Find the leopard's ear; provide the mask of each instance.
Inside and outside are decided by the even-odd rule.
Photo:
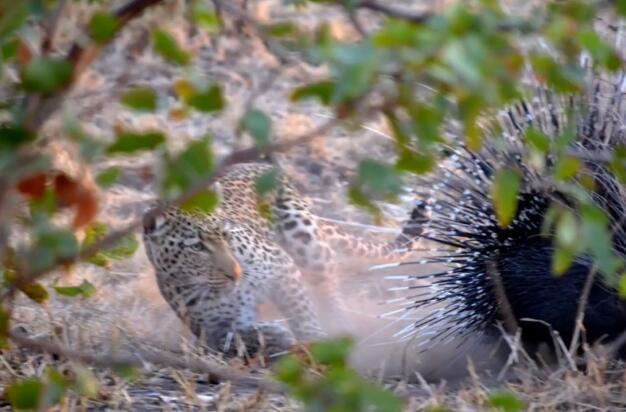
[[[211,186],[210,189],[214,191],[218,196],[219,199],[223,198],[223,189],[222,185],[219,181],[215,181]]]
[[[214,208],[211,214],[216,214],[220,212],[221,210],[221,204],[223,197],[223,188],[221,183],[217,181],[216,181],[208,188],[217,194],[217,204]]]

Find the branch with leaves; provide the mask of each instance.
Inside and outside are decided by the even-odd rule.
[[[463,143],[471,150],[480,150],[485,135],[478,125],[482,115],[495,111],[525,95],[521,80],[530,70],[538,82],[562,94],[576,94],[584,85],[584,73],[576,70],[581,52],[589,54],[598,68],[609,72],[623,69],[622,56],[593,29],[593,17],[612,3],[559,2],[528,18],[508,15],[494,2],[481,3],[474,8],[456,5],[440,13],[420,12],[376,0],[329,2],[341,7],[360,34],[358,41],[338,41],[327,24],[321,24],[309,34],[290,21],[266,24],[258,21],[243,9],[226,0],[186,2],[196,23],[201,22],[220,34],[219,11],[243,22],[279,61],[296,66],[306,60],[327,67],[328,76],[298,87],[290,93],[292,102],[314,100],[334,113],[334,119],[289,141],[271,142],[271,118],[254,105],[259,93],[251,93],[238,129],[253,138],[254,146],[234,152],[215,163],[209,138],[194,140],[177,155],[163,155],[161,195],[172,205],[188,205],[214,201],[205,196],[213,183],[229,166],[309,143],[347,121],[359,122],[382,116],[389,127],[397,156],[385,160],[363,158],[348,192],[353,203],[377,214],[376,200],[391,200],[402,192],[404,174],[425,174],[437,168],[442,146]],[[79,246],[75,236],[77,227],[93,229],[94,210],[67,229],[51,224],[59,209],[55,203],[80,203],[86,194],[67,175],[44,176],[41,156],[34,151],[42,125],[54,115],[77,80],[123,27],[162,0],[133,0],[112,11],[96,11],[85,31],[89,41],[75,41],[64,58],[53,57],[53,41],[59,22],[71,2],[61,0],[46,11],[40,56],[19,55],[20,26],[26,24],[27,8],[22,20],[3,18],[3,4],[0,8],[0,41],[0,64],[17,66],[18,79],[1,91],[0,144],[0,216],[14,216],[31,236],[33,244],[14,251],[8,236],[14,220],[0,221],[0,260],[5,282],[0,289],[0,309],[5,309],[18,290],[36,299],[36,282],[54,269],[99,257],[135,232],[142,225],[140,216],[123,228],[107,234],[103,229]],[[577,160],[609,162],[614,173],[626,182],[626,151],[583,151],[560,147],[559,138],[531,131],[522,137],[523,149],[519,154],[566,160],[564,177],[558,183],[569,184],[583,172]],[[95,154],[91,160],[117,155],[132,156],[139,152],[163,151],[167,137],[163,132],[116,131],[113,143],[108,144],[78,133],[57,137],[70,140]],[[226,104],[219,84],[192,81],[190,76],[172,83],[183,111],[194,111],[207,115],[219,112]],[[0,310],[0,340],[7,337],[20,346],[54,353],[91,364],[139,363],[137,359],[94,356],[10,333],[10,314]],[[165,64],[188,68],[193,56],[164,29],[152,30],[152,45]],[[151,86],[127,89],[120,101],[131,109],[150,112],[157,110],[157,93]],[[309,389],[316,396],[328,389],[324,383],[342,384],[331,380],[314,380],[301,368],[292,368],[293,377],[283,370],[288,387]],[[518,194],[505,183],[515,182],[514,177],[500,183],[505,206]],[[226,379],[243,380],[248,378],[208,365],[203,371],[216,373]],[[384,18],[376,30],[366,26],[364,9]],[[545,38],[544,44],[522,49],[518,36]],[[456,119],[455,141],[446,134],[449,118]],[[326,362],[344,372],[343,357]],[[177,367],[197,367],[170,359],[165,363]],[[330,397],[343,406],[348,405],[332,391]],[[626,16],[626,9],[617,3],[616,11]],[[90,293],[77,287],[66,293]],[[26,205],[18,208],[14,194]],[[115,172],[102,180],[115,181]],[[260,92],[271,86],[272,75]],[[161,207],[148,213],[163,213]],[[342,345],[329,351],[344,351]]]

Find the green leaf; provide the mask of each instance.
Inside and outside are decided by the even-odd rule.
[[[414,129],[420,141],[429,144],[442,141],[439,128],[442,120],[443,120],[442,113],[434,108],[423,105],[413,105],[410,109],[410,113]]]
[[[8,311],[0,305],[0,349],[4,349],[8,348],[9,344],[8,336],[10,325],[10,315]]]
[[[616,3],[616,10],[619,15],[623,17],[626,17],[626,0],[617,0]]]
[[[43,248],[48,249],[53,252],[54,256],[61,258],[69,258],[74,256],[78,250],[78,243],[73,232],[67,230],[51,229],[39,234],[38,242],[35,249],[40,250]]]
[[[132,234],[121,239],[116,245],[116,246],[103,252],[102,252],[105,256],[115,260],[119,260],[131,257],[135,254],[139,247],[139,243],[135,235]]]
[[[116,140],[107,149],[107,153],[111,154],[120,153],[132,153],[138,151],[154,149],[165,142],[165,135],[161,132],[147,132],[143,133],[139,132],[131,132],[123,131],[116,136]]]
[[[525,137],[528,142],[538,151],[543,154],[547,154],[550,149],[550,137],[538,130],[533,128],[528,128],[525,132]]]
[[[75,382],[75,388],[78,393],[82,396],[90,398],[94,398],[98,396],[98,380],[90,369],[81,365],[74,365],[73,368],[76,377]]]
[[[18,2],[7,2],[0,6],[0,38],[4,38],[16,31],[23,25],[29,14],[29,10],[30,2],[24,1],[20,1]]]
[[[401,48],[414,46],[418,38],[419,29],[416,26],[407,22],[396,20],[389,20],[382,29],[373,34],[373,41],[376,46],[388,48]]]
[[[123,378],[127,380],[132,381],[138,379],[140,375],[136,368],[131,365],[116,365],[111,369],[117,374]]]
[[[599,63],[611,71],[617,71],[622,65],[621,59],[617,52],[602,39],[599,34],[592,30],[590,29],[578,32],[577,37],[580,43],[593,58],[598,63]]]
[[[294,90],[291,96],[291,101],[298,101],[310,98],[317,98],[323,105],[329,105],[332,100],[335,88],[334,84],[331,80],[327,80],[306,85]]]
[[[172,63],[180,65],[187,65],[191,58],[190,54],[180,48],[180,47],[173,36],[166,32],[161,30],[156,30],[153,34],[153,40],[155,49],[163,58]]]
[[[125,92],[121,99],[124,104],[138,111],[154,111],[157,107],[157,96],[153,89],[148,87],[136,87]]]
[[[512,170],[508,169],[503,169],[498,171],[493,180],[491,188],[491,194],[498,222],[501,227],[506,227],[512,222],[516,215],[518,203],[518,193],[520,185],[520,178],[518,174]]]
[[[334,84],[334,92],[333,101],[340,103],[345,103],[358,98],[368,91],[375,82],[375,78],[378,68],[381,63],[381,58],[371,43],[364,43],[351,45],[345,44],[337,44],[332,47],[330,51],[330,60],[334,69],[337,74]]]
[[[404,410],[402,401],[393,394],[388,391],[381,388],[376,385],[365,382],[359,392],[362,398],[361,402],[363,406],[362,410],[373,410],[383,412],[400,412]]]
[[[607,279],[613,277],[616,271],[622,263],[621,259],[615,256],[612,242],[612,238],[609,226],[609,218],[604,210],[594,205],[588,205],[584,204],[579,207],[582,215],[582,234],[581,238],[585,243],[587,248],[594,257],[594,262],[599,270]],[[616,279],[613,279],[609,284],[615,284]]]
[[[107,227],[104,223],[99,222],[95,221],[90,223],[85,231],[85,237],[81,246],[83,249],[88,246],[92,245],[105,236],[109,231]],[[102,251],[88,258],[86,261],[94,265],[102,267],[109,267],[109,260]]]
[[[210,145],[211,139],[207,137],[189,144],[185,150],[176,158],[172,160],[168,159],[165,172],[164,187],[166,197],[179,195],[201,179],[206,179],[214,169],[214,160]]]
[[[459,81],[474,89],[478,88],[482,82],[482,77],[481,73],[480,62],[470,56],[469,49],[469,45],[465,38],[457,41],[449,42],[447,46],[442,50],[442,60],[448,67],[452,69]]]
[[[614,149],[613,155],[610,164],[610,168],[613,173],[622,184],[626,184],[626,145],[620,145]]]
[[[195,24],[211,31],[216,31],[220,26],[220,22],[219,18],[213,9],[207,7],[203,4],[195,3],[191,11],[193,20]]]
[[[595,18],[595,9],[593,2],[577,1],[569,1],[555,4],[555,12],[562,15],[569,17],[580,23],[589,22]]]
[[[577,158],[570,156],[561,156],[558,160],[555,169],[554,174],[556,179],[561,180],[565,180],[573,178],[579,171],[582,166],[582,162]]]
[[[49,297],[48,291],[44,286],[39,283],[35,282],[31,282],[31,283],[21,286],[20,289],[25,295],[36,303],[41,304],[47,301]]]
[[[578,222],[573,213],[569,211],[563,212],[558,221],[556,228],[556,240],[558,245],[563,246],[571,250],[575,250],[576,245],[579,241],[579,235],[580,237]]]
[[[481,95],[474,94],[470,94],[459,100],[458,107],[463,123],[466,143],[469,149],[474,151],[480,149],[482,142],[482,135],[480,129],[477,124],[477,119],[480,113],[480,110],[486,105]]]
[[[139,246],[139,243],[134,234],[132,234],[121,239],[114,247],[102,251],[88,259],[89,262],[98,266],[108,267],[108,259],[121,260],[133,256]],[[108,234],[109,230],[107,226],[104,223],[95,221],[89,224],[85,232],[85,237],[81,246],[83,249],[94,244],[103,238]]]
[[[255,141],[258,146],[262,148],[268,146],[269,142],[271,127],[271,119],[264,113],[256,109],[252,109],[247,112],[242,119],[241,122],[244,129],[248,131]]]
[[[453,412],[452,410],[444,406],[439,405],[437,406],[433,406],[426,409],[425,412]]]
[[[85,231],[85,236],[83,240],[82,246],[83,248],[94,244],[99,240],[106,236],[108,232],[108,227],[104,223],[95,221],[95,222],[90,223],[87,227]]]
[[[302,364],[292,356],[287,356],[280,360],[276,367],[276,376],[279,381],[292,385],[297,385],[301,380],[304,374],[304,370]]]
[[[502,392],[491,394],[488,399],[488,403],[494,408],[499,411],[508,412],[519,412],[524,410],[525,406],[523,402],[513,394]]]
[[[277,187],[279,182],[279,170],[276,168],[274,168],[269,171],[264,173],[257,178],[255,182],[255,187],[258,194],[261,195],[274,191]]]
[[[347,362],[349,354],[354,342],[350,337],[343,337],[316,343],[311,347],[311,353],[316,362],[325,365],[343,366]]]
[[[185,99],[186,104],[199,111],[206,113],[218,111],[222,110],[225,104],[225,101],[222,95],[221,88],[217,85],[212,85],[203,91],[193,93]]]
[[[543,55],[535,55],[531,57],[531,62],[534,70],[559,92],[576,92],[580,90],[584,77],[583,71],[579,65],[569,64],[559,64],[550,57]]]
[[[100,11],[95,13],[92,17],[89,23],[89,32],[93,40],[97,43],[103,44],[106,43],[112,39],[120,26],[118,19],[110,13]]]
[[[372,202],[368,196],[366,196],[358,186],[352,185],[349,189],[348,193],[348,197],[350,201],[354,204],[367,210],[371,214],[372,214],[375,220],[379,220],[381,217],[381,212],[379,208]]]
[[[64,60],[44,57],[37,57],[30,60],[22,74],[22,86],[28,91],[46,94],[54,92],[69,82],[72,76],[73,69],[71,64]]]
[[[402,189],[402,181],[399,176],[398,172],[386,165],[377,161],[370,159],[365,159],[360,162],[358,166],[358,178],[361,183],[371,188],[375,192],[382,195],[393,195],[399,193]]]
[[[0,63],[4,61],[9,61],[16,57],[19,46],[19,38],[13,38],[0,44]]]
[[[396,163],[396,168],[399,170],[405,171],[417,174],[424,174],[432,171],[436,164],[434,156],[419,153],[415,153],[407,149],[400,151],[400,155]]]
[[[64,376],[57,371],[49,367],[46,374],[46,379],[43,392],[41,399],[42,403],[48,408],[58,404],[63,398],[67,390],[68,383]]]
[[[181,207],[183,210],[194,211],[198,210],[209,213],[215,209],[219,203],[219,198],[217,194],[213,191],[204,191],[197,194],[182,204]]]
[[[37,409],[44,390],[44,385],[38,379],[32,378],[27,378],[10,386],[5,391],[5,396],[15,410],[35,410]]]
[[[267,33],[272,36],[281,38],[284,37],[292,38],[296,36],[299,32],[297,28],[293,23],[289,22],[280,22],[276,23],[270,24],[263,26],[263,30]]]
[[[78,286],[73,286],[65,287],[55,286],[54,289],[57,293],[64,296],[73,297],[80,296],[86,298],[88,298],[95,294],[96,290],[95,286],[86,280],[82,280],[84,281]]]
[[[213,155],[210,149],[211,140],[208,136],[201,139],[188,145],[186,149],[182,152],[178,158],[178,166],[181,167],[184,163],[191,171],[192,169],[196,177],[207,177],[209,173],[213,170],[214,164],[214,160]]]
[[[121,170],[116,167],[110,167],[99,174],[96,178],[98,185],[103,188],[107,188],[113,185],[119,178],[121,174]]]
[[[88,262],[94,265],[105,268],[109,268],[110,266],[109,260],[101,253],[96,253],[98,254],[92,256],[87,259],[87,263]]]
[[[622,300],[626,299],[626,274],[621,274],[619,278],[618,285],[618,290],[619,296]]]
[[[36,137],[36,135],[25,128],[20,126],[8,125],[0,125],[0,150],[13,150],[23,144],[33,141]]]

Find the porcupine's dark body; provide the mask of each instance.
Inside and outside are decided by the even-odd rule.
[[[571,199],[546,183],[546,175],[528,166],[512,153],[523,147],[519,144],[528,127],[532,127],[553,138],[563,133],[567,125],[574,125],[577,136],[571,147],[581,151],[610,150],[626,143],[624,128],[626,117],[622,106],[624,83],[622,74],[608,79],[589,74],[585,91],[577,96],[562,97],[539,88],[529,91],[529,98],[498,114],[498,133],[505,145],[490,143],[478,153],[472,153],[464,148],[455,149],[439,173],[421,184],[425,190],[417,193],[420,200],[404,230],[407,236],[417,235],[441,245],[430,258],[423,260],[421,264],[444,264],[446,269],[421,275],[406,275],[405,281],[419,280],[423,283],[409,288],[417,292],[408,298],[407,307],[427,314],[399,334],[410,335],[431,331],[430,340],[465,337],[472,333],[500,334],[496,326],[507,315],[499,303],[499,293],[494,287],[500,281],[514,318],[522,330],[523,342],[532,348],[541,342],[554,343],[549,326],[569,345],[573,335],[579,299],[593,263],[591,258],[583,255],[575,259],[568,271],[562,277],[555,277],[552,271],[553,239],[541,235],[544,217],[552,201],[568,207]],[[583,339],[587,342],[610,341],[626,331],[626,303],[619,299],[617,291],[606,285],[600,276],[596,274],[584,315]],[[595,204],[607,212],[613,232],[612,246],[619,256],[624,257],[626,250],[626,191],[609,169],[600,163],[586,162],[584,171],[595,179],[596,188],[592,195]],[[523,181],[518,200],[517,216],[506,229],[498,226],[489,189],[495,172],[504,165],[522,171]],[[424,294],[424,282],[436,290],[428,294]],[[552,169],[548,161],[547,174]]]

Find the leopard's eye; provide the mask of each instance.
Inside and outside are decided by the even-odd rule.
[[[209,251],[204,243],[204,242],[199,241],[201,242],[197,242],[190,245],[189,246],[192,250],[200,252],[205,251]]]

